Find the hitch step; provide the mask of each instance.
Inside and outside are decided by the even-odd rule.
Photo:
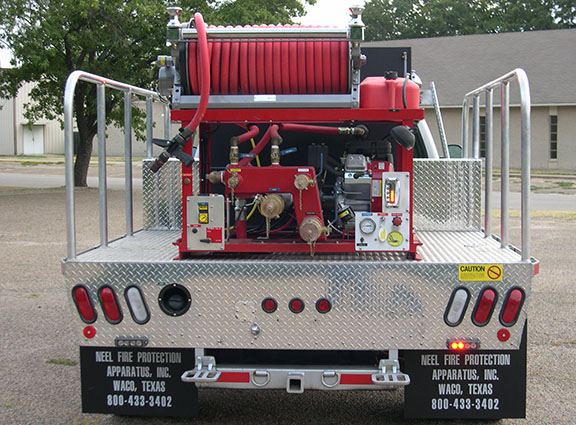
[[[196,358],[196,364],[194,369],[186,371],[181,375],[181,380],[184,382],[201,383],[212,382],[216,382],[222,373],[216,369],[215,358],[211,356],[200,356]]]

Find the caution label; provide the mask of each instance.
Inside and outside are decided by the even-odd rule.
[[[458,271],[460,281],[502,281],[503,273],[503,267],[499,264],[460,264]]]

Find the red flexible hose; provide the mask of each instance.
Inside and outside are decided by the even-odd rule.
[[[198,45],[200,52],[200,66],[201,64],[200,83],[201,88],[200,101],[198,107],[194,116],[187,126],[187,128],[193,131],[197,128],[206,111],[210,94],[210,64],[205,24],[202,15],[199,13],[195,13],[194,18],[198,34]]]
[[[238,94],[239,88],[239,80],[240,72],[234,72],[239,69],[239,61],[240,45],[236,42],[233,39],[230,43],[230,80],[229,84],[230,94]]]
[[[249,127],[249,131],[238,136],[238,143],[242,143],[255,137],[259,134],[259,127],[255,125],[250,125]]]
[[[250,151],[250,155],[258,155],[264,148],[270,140],[272,133],[274,127],[277,136],[278,135],[277,130],[278,132],[278,126],[273,123],[268,129],[261,138],[254,148]],[[251,162],[252,158],[244,158],[239,161],[238,166],[246,166]]]
[[[229,40],[225,40],[222,44],[221,53],[221,63],[220,86],[220,93],[224,94],[227,93],[231,93],[230,86],[230,80],[231,75],[229,74],[231,70],[230,61],[230,52],[231,44]]]
[[[312,125],[296,124],[287,123],[280,124],[280,130],[285,131],[304,132],[309,133],[332,134],[336,135],[340,133],[339,132],[337,127],[320,126]]]
[[[312,94],[343,94],[349,91],[348,71],[349,65],[349,47],[347,41],[336,40],[280,39],[250,38],[252,39],[211,39],[208,43],[211,73],[210,88],[213,94]],[[190,84],[193,94],[197,95],[202,90],[200,76],[199,43],[190,42],[188,63]],[[266,26],[252,27],[255,32]]]

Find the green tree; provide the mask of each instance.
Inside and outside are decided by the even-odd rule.
[[[576,27],[576,5],[573,0],[527,0],[521,1],[506,0],[367,0],[362,20],[366,23],[366,40],[406,39],[473,34],[555,29]]]
[[[164,9],[174,2],[165,0],[2,0],[0,15],[0,46],[8,48],[14,53],[13,68],[2,70],[0,76],[0,97],[14,97],[24,82],[36,82],[31,93],[32,102],[26,106],[25,116],[32,122],[40,118],[59,119],[63,113],[62,100],[66,78],[72,71],[79,69],[142,87],[153,88],[157,71],[152,64],[158,55],[168,53],[165,44],[165,26],[169,19]],[[206,23],[228,25],[292,23],[291,18],[304,15],[304,6],[301,0],[183,0],[178,3],[184,9],[180,20],[185,21],[191,18],[194,12],[202,12]],[[85,186],[94,137],[97,133],[96,112],[96,90],[94,85],[79,83],[76,92],[74,111],[80,140],[78,145],[74,171],[76,186]],[[111,122],[119,122],[122,115],[120,109],[122,94],[107,90],[106,111]],[[316,0],[305,0],[306,3],[314,4]]]

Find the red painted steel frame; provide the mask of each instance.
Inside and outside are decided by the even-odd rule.
[[[420,109],[242,109],[208,109],[202,121],[200,132],[206,131],[211,123],[234,123],[243,125],[249,123],[335,123],[339,124],[354,122],[394,122],[412,127],[414,120],[424,119],[424,111]],[[256,193],[276,193],[268,188],[277,185],[279,193],[293,193],[294,205],[299,225],[304,217],[298,217],[299,193],[293,185],[294,176],[298,168],[309,168],[314,179],[314,169],[310,167],[292,167],[274,166],[258,168],[249,166],[229,166],[230,169],[243,169],[239,174],[250,175],[249,185],[235,189],[235,196],[250,196]],[[224,252],[309,252],[310,248],[306,242],[292,239],[280,240],[261,240],[231,239],[226,242]],[[181,259],[194,251],[187,251],[186,213],[186,198],[193,195],[192,170],[183,166],[182,171],[182,194],[183,228],[182,237],[178,242]],[[315,245],[314,252],[321,253],[355,252],[355,244],[353,240],[336,239],[323,237]],[[397,151],[396,171],[410,172],[410,193],[412,193],[413,152],[399,147]],[[316,216],[322,220],[322,210],[319,205],[318,190],[315,186],[302,192],[302,211],[306,211],[304,206],[312,205]],[[193,117],[195,110],[172,110],[171,120],[180,121],[185,125]],[[418,260],[416,249],[421,244],[411,228],[410,235],[410,246],[407,254]],[[275,168],[275,176],[273,185],[268,184],[267,178],[271,168]],[[183,150],[188,153],[192,152],[190,141]],[[412,222],[412,196],[410,202],[410,222]],[[283,178],[278,178],[278,172],[282,174]],[[316,200],[311,199],[315,194]]]
[[[238,123],[255,123],[288,122],[347,123],[351,121],[382,122],[394,122],[401,123],[424,119],[424,110],[420,109],[337,109],[332,109],[208,109],[204,116],[203,122]],[[195,110],[173,110],[171,116],[172,120],[185,122],[190,120],[194,114]]]

